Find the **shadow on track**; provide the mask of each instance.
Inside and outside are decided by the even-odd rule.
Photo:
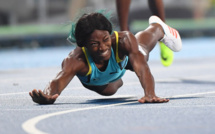
[[[167,82],[169,81],[157,82],[158,83],[162,83],[177,84],[182,84],[180,83],[187,84],[198,84],[203,85],[201,84],[211,85],[215,85],[215,81],[205,81],[199,80],[185,79],[180,79],[180,81],[175,82],[171,81]]]
[[[135,102],[136,100],[136,103],[128,104],[130,105],[139,104],[139,101],[138,103],[137,98],[133,97],[120,97],[118,98],[107,98],[97,99],[87,100],[87,102],[85,103],[81,103],[84,104],[98,104],[102,105],[106,104],[104,105],[111,104],[123,103],[130,102]]]

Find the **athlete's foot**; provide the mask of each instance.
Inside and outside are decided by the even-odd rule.
[[[164,36],[160,41],[164,43],[167,47],[176,52],[181,50],[182,46],[182,42],[178,31],[170,27],[164,23],[161,19],[156,16],[151,16],[149,19],[149,24],[157,23],[161,25],[164,31]]]
[[[164,66],[168,67],[169,66],[172,64],[174,57],[173,51],[166,46],[163,42],[159,42],[160,46],[160,50],[161,62],[163,65]]]

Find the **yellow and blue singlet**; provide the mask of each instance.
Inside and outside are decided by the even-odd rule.
[[[118,32],[114,31],[116,36],[116,57],[115,55],[112,46],[111,49],[111,56],[108,62],[108,63],[107,67],[105,71],[100,71],[96,66],[92,58],[88,52],[86,48],[82,47],[82,51],[83,51],[89,67],[89,71],[88,72],[85,76],[77,75],[77,76],[82,83],[88,85],[100,86],[105,85],[111,82],[113,82],[121,78],[124,74],[126,70],[125,68],[128,62],[128,56],[125,57],[124,60],[121,60],[118,56]]]

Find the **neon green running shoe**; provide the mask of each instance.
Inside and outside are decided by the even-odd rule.
[[[161,62],[163,65],[163,66],[167,67],[171,65],[173,61],[174,57],[173,51],[166,46],[163,42],[159,42],[160,46],[160,52],[161,58]]]
[[[155,16],[151,16],[149,19],[149,24],[157,23],[161,25],[163,29],[164,33],[164,36],[160,41],[164,43],[160,43],[161,57],[161,61],[164,66],[170,66],[172,64],[173,60],[173,51],[176,52],[180,51],[182,48],[182,43],[181,38],[179,33],[176,29],[172,28],[164,23],[159,17]]]

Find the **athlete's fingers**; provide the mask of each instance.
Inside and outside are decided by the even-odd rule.
[[[158,101],[161,103],[170,101],[168,100],[170,99],[163,98]]]
[[[42,91],[40,90],[38,90],[38,95],[39,93],[40,97],[46,98],[46,97]]]
[[[169,102],[169,99],[165,99],[165,102]]]
[[[158,102],[159,100],[159,99],[155,97],[154,96],[150,102]]]
[[[144,97],[143,97],[137,101],[141,102],[139,103],[145,103],[145,101],[146,101]]]
[[[38,98],[39,96],[39,95],[36,89],[35,88],[32,92],[34,97]]]
[[[32,92],[29,92],[29,94],[33,99],[33,95]]]

